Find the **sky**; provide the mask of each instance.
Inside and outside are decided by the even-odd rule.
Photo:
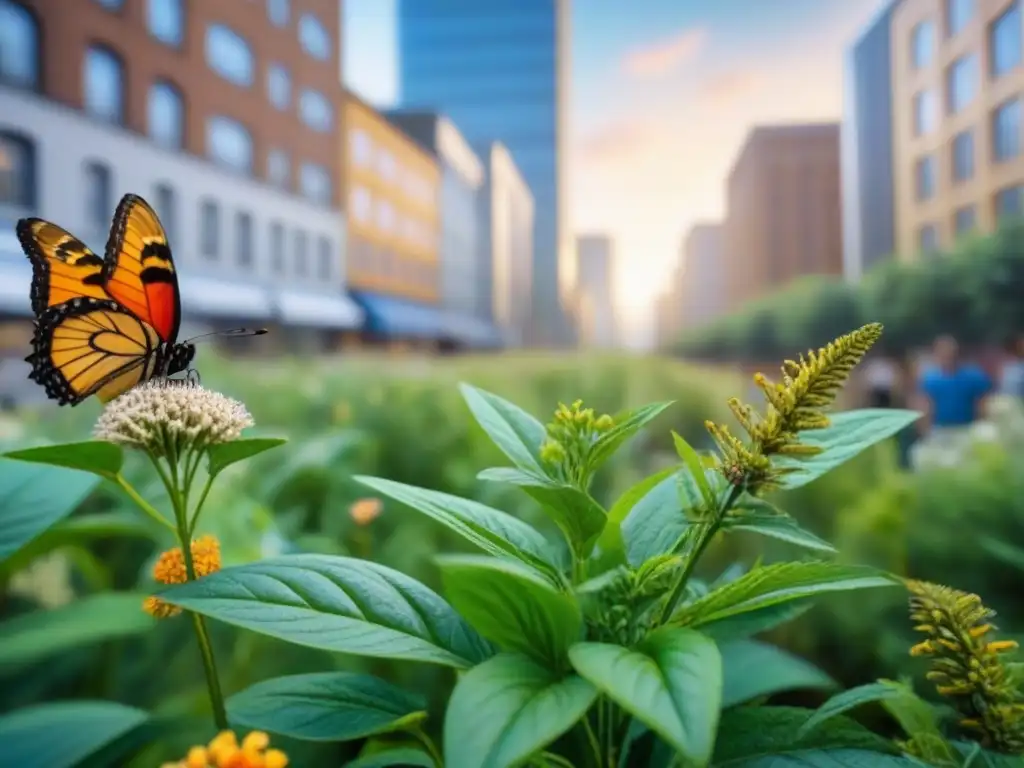
[[[605,233],[615,240],[617,309],[633,345],[644,346],[652,338],[654,302],[678,262],[685,233],[697,222],[721,220],[724,215],[724,182],[750,127],[761,124],[840,120],[845,50],[878,11],[886,0],[632,0],[572,0],[572,69],[569,99],[570,151],[569,206],[574,234]],[[349,87],[378,107],[394,104],[398,91],[394,0],[345,0],[345,79]]]

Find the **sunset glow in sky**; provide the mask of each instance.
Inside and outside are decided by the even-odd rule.
[[[883,4],[883,0],[713,0],[573,0],[570,109],[571,151],[570,205],[574,233],[605,232],[615,238],[618,257],[616,278],[618,306],[635,339],[649,335],[654,299],[675,264],[685,232],[695,221],[720,219],[724,213],[724,181],[748,129],[758,123],[839,120],[843,98],[842,78],[845,49]],[[390,106],[397,96],[394,0],[346,0],[345,78],[351,88],[378,106]]]

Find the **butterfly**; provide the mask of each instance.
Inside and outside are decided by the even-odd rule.
[[[104,404],[141,382],[187,370],[197,352],[194,343],[177,341],[181,317],[181,305],[176,271],[165,231],[154,209],[138,195],[128,194],[122,198],[115,212],[104,258],[100,258],[79,239],[52,222],[37,218],[19,219],[15,230],[23,249],[32,264],[31,305],[36,318],[32,353],[25,359],[33,366],[29,378],[43,386],[48,396],[61,405],[77,405],[94,394]]]

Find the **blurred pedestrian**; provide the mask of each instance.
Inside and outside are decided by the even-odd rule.
[[[1017,334],[1007,346],[1007,357],[1003,363],[1000,374],[1000,384],[999,388],[1000,394],[1024,399],[1024,334]]]
[[[864,377],[867,388],[868,402],[868,407],[875,408],[893,408],[894,393],[896,386],[898,374],[896,364],[890,359],[880,355],[872,355],[864,362]]]

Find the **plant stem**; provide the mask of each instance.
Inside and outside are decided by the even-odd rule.
[[[190,537],[194,530],[200,513],[211,489],[214,480],[213,476],[208,476],[199,497],[195,507],[192,512],[188,527]]]
[[[441,754],[433,740],[422,728],[417,726],[409,731],[413,736],[424,745],[424,746],[437,768],[443,768],[444,762]]]
[[[136,490],[122,475],[118,474],[112,479],[132,500],[143,512],[157,522],[173,531],[177,530],[175,526],[141,496]]]
[[[589,718],[585,715],[582,720],[586,735],[589,743],[593,751],[595,760],[595,764],[598,768],[602,768],[602,752],[600,742],[594,732],[589,722]]]

